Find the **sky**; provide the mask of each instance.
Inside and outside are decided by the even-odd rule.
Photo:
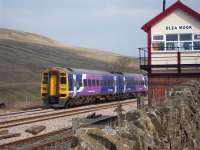
[[[0,28],[6,28],[35,33],[46,36],[73,46],[97,49],[116,53],[128,56],[138,56],[138,47],[146,47],[147,38],[145,32],[140,29],[142,25],[162,11],[162,0],[0,0]],[[200,0],[180,0],[185,4],[197,11],[200,12]],[[167,7],[177,0],[166,0],[166,5]]]

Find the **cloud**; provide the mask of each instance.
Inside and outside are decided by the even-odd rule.
[[[0,26],[3,27],[41,34],[78,46],[107,50],[127,55],[131,54],[136,56],[138,55],[137,50],[138,47],[144,47],[146,44],[146,34],[140,29],[143,24],[156,15],[161,12],[162,2],[157,0],[153,1],[147,0],[79,0],[61,0],[57,1],[53,0],[22,0],[18,1],[8,0],[0,0]],[[200,9],[200,0],[182,0],[187,4],[196,10]],[[176,0],[168,0],[167,5],[171,4]]]
[[[138,19],[139,18],[143,17],[144,16],[148,16],[149,18],[149,15],[152,16],[159,11],[158,9],[150,8],[142,8],[132,7],[134,8],[128,7],[122,7],[112,4],[107,4],[106,6],[100,9],[97,9],[94,13],[94,15],[97,15],[99,17],[124,17],[133,18],[133,17]]]

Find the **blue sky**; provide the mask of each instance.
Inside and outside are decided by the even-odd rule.
[[[74,46],[98,49],[109,51],[129,56],[138,56],[138,47],[144,47],[146,44],[146,34],[140,29],[143,24],[162,11],[162,0],[0,0],[0,27],[13,29],[40,34]],[[200,0],[181,0],[186,4],[200,13]],[[177,0],[166,0],[168,6]]]

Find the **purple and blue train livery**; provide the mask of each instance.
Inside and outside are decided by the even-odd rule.
[[[54,68],[45,69],[42,74],[41,90],[41,94],[45,106],[56,107],[69,107],[73,105],[79,105],[92,103],[99,102],[104,102],[114,100],[118,100],[126,98],[131,98],[137,95],[137,94],[141,94],[145,95],[147,92],[147,77],[141,74],[127,73],[118,73],[102,71],[90,70],[80,69],[64,68],[52,67]]]

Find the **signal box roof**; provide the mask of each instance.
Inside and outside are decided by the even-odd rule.
[[[150,28],[156,24],[158,22],[167,16],[175,10],[177,9],[181,9],[183,11],[187,13],[198,20],[199,22],[200,20],[200,14],[187,6],[181,2],[179,1],[178,1],[172,5],[166,9],[166,10],[162,12],[154,18],[152,19],[144,25],[143,24],[142,29],[146,32],[148,32]]]

